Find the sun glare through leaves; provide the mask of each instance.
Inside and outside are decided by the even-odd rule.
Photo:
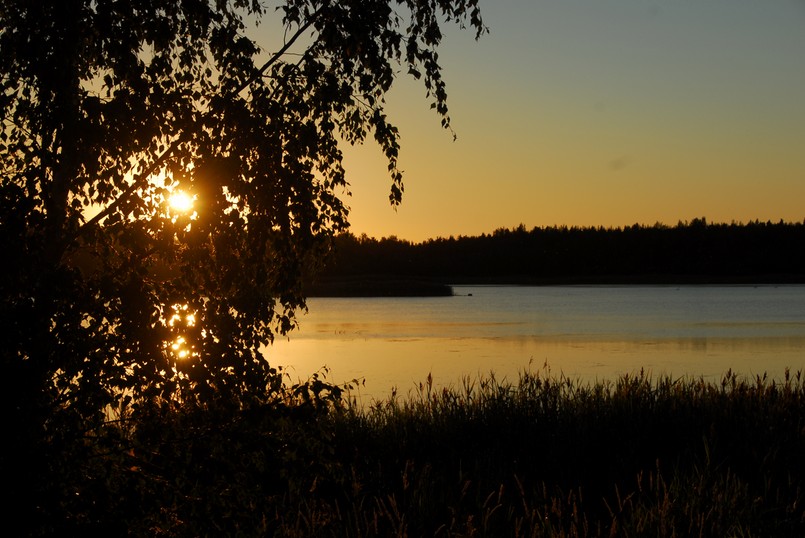
[[[188,305],[177,305],[172,306],[174,313],[168,320],[168,326],[174,329],[191,328],[195,326],[196,322],[196,317],[194,313],[189,310]],[[169,346],[175,356],[180,359],[186,359],[194,355],[193,346],[189,343],[184,335],[178,335]]]
[[[185,213],[189,212],[193,209],[194,197],[183,191],[176,191],[169,196],[168,201],[171,208],[176,211],[181,213]]]

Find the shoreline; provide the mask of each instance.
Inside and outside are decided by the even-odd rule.
[[[524,275],[512,275],[488,277],[466,276],[456,276],[436,278],[409,276],[357,275],[346,277],[326,277],[306,285],[306,297],[441,297],[455,295],[453,286],[638,286],[713,285],[736,286],[795,285],[805,284],[805,275],[787,274],[752,275],[652,275],[563,276],[539,277]]]
[[[306,296],[311,297],[441,297],[454,295],[451,285],[438,281],[408,277],[355,276],[347,278],[328,278],[306,285]]]

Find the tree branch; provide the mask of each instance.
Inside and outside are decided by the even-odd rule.
[[[100,212],[79,228],[72,239],[74,240],[82,235],[84,231],[98,224],[107,217],[123,203],[129,200],[137,190],[167,159],[175,150],[189,132],[184,130],[148,168],[136,176],[132,184],[116,199]],[[306,23],[302,25],[280,49],[276,52],[250,77],[233,91],[233,96],[238,94],[262,77],[264,73],[286,53],[302,35],[306,31],[315,23],[321,13],[329,5],[328,1],[312,14]]]
[[[238,94],[257,80],[262,77],[266,70],[284,55],[287,51],[298,39],[304,32],[312,26],[325,7],[328,7],[329,2],[323,5],[313,13],[306,23],[300,27],[288,41],[246,81],[237,88],[234,93]]]
[[[158,167],[162,165],[177,147],[187,133],[187,130],[180,134],[160,156],[145,170],[136,176],[132,183],[121,195],[105,208],[82,226],[76,233],[76,237],[81,236],[84,230],[97,224],[108,216],[118,207],[124,202],[128,200],[147,178],[151,176]]]

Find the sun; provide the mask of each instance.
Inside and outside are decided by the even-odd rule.
[[[193,207],[194,197],[185,192],[181,191],[176,191],[171,194],[168,200],[170,207],[178,212],[185,213],[190,211]]]

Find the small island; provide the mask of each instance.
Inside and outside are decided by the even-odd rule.
[[[358,276],[350,278],[326,278],[306,285],[306,294],[310,297],[441,297],[453,295],[453,290],[451,286],[440,282],[430,280],[388,276]]]

